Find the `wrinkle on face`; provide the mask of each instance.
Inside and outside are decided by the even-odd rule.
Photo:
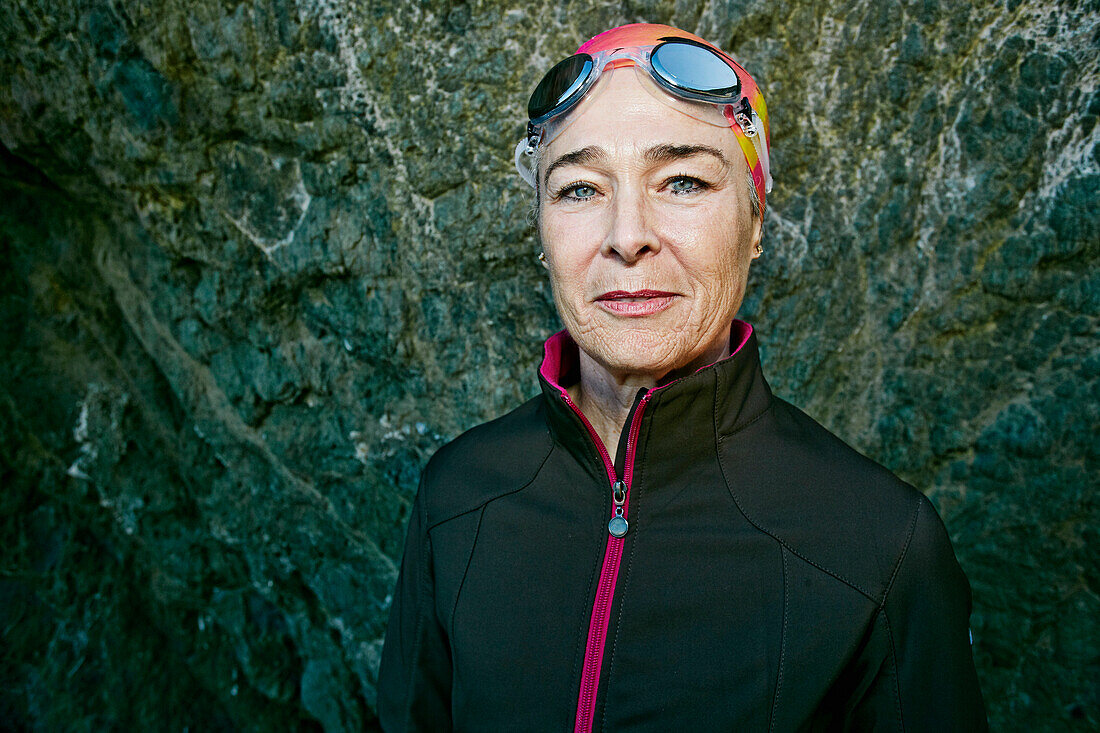
[[[747,165],[731,131],[673,112],[641,87],[635,74],[615,71],[600,81],[608,86],[546,149],[547,166],[540,182],[540,234],[548,262],[555,302],[561,319],[585,355],[617,381],[635,378],[657,381],[694,365],[701,366],[728,354],[729,329],[743,298],[753,249],[760,236],[760,222],[752,216]],[[649,316],[630,318],[608,312],[597,299],[610,290],[635,292],[644,288],[675,293],[670,308]],[[704,181],[707,189],[697,192],[684,178]]]

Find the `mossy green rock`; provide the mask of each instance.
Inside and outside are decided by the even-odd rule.
[[[0,477],[0,720],[13,729],[359,730],[372,727],[378,659],[409,500],[428,455],[461,430],[505,411],[533,393],[540,342],[558,326],[529,216],[533,200],[510,168],[527,94],[547,67],[596,31],[643,19],[690,28],[737,54],[760,81],[769,101],[776,185],[742,315],[759,329],[772,386],[851,443],[929,493],[942,513],[974,591],[974,652],[995,729],[1086,730],[1100,725],[1098,477],[1100,465],[1100,185],[1100,10],[1094,2],[794,2],[438,3],[165,0],[30,0],[0,5]]]

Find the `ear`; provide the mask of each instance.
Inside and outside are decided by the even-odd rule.
[[[753,217],[753,232],[751,240],[752,248],[753,252],[752,259],[758,258],[763,252],[761,244],[763,231],[762,226],[762,217]]]

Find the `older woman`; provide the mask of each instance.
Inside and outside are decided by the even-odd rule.
[[[386,730],[978,730],[986,725],[968,640],[969,589],[938,516],[923,495],[848,447],[794,407],[773,395],[763,377],[753,327],[736,319],[751,261],[760,254],[762,214],[769,183],[767,110],[753,78],[724,53],[696,36],[667,26],[631,25],[605,31],[551,70],[531,97],[528,136],[516,150],[519,172],[536,188],[542,255],[565,330],[548,339],[539,373],[541,394],[509,414],[465,433],[439,451],[427,465],[413,510],[380,671],[378,709]]]

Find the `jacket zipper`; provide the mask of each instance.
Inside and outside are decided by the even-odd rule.
[[[624,543],[624,537],[629,528],[627,512],[637,439],[644,411],[653,390],[642,396],[632,417],[627,440],[622,479],[617,478],[614,464],[606,448],[589,421],[563,390],[562,398],[580,418],[600,453],[612,490],[612,514],[608,524],[608,537],[588,631],[575,723],[575,733],[591,733],[593,725],[597,692],[612,604]]]

